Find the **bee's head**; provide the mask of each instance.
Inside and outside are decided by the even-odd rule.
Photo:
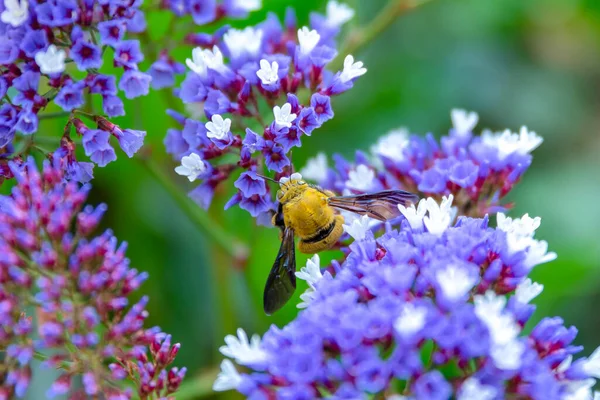
[[[280,190],[277,193],[277,200],[281,200],[290,189],[301,186],[306,185],[306,182],[302,178],[301,174],[296,172],[292,174],[289,178],[285,177],[280,178],[279,182],[280,186]]]

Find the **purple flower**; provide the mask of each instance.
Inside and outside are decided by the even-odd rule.
[[[15,129],[20,132],[27,135],[32,134],[37,131],[38,125],[38,118],[36,114],[29,110],[25,109],[20,112]]]
[[[146,133],[145,131],[134,130],[130,129],[126,129],[122,130],[118,129],[112,133],[117,137],[119,144],[121,148],[130,158],[142,147]]]
[[[105,21],[98,23],[98,28],[100,35],[100,39],[102,44],[111,46],[116,47],[120,43],[124,36],[125,32],[125,25],[124,21],[116,19],[118,20],[111,20]]]
[[[298,118],[296,123],[299,129],[306,135],[310,136],[313,130],[321,125],[318,120],[315,112],[312,107],[306,107],[301,110]]]
[[[154,89],[160,89],[173,86],[175,82],[175,74],[181,74],[185,71],[182,65],[166,59],[161,58],[152,64],[148,72],[152,78],[151,84]]]
[[[48,42],[45,30],[29,30],[25,35],[21,44],[21,50],[23,50],[28,57],[34,57],[36,53],[42,50],[45,50],[48,45]]]
[[[0,65],[9,65],[15,62],[19,54],[19,47],[14,42],[3,36],[1,41],[0,39]]]
[[[188,4],[188,8],[191,15],[194,21],[198,25],[204,25],[211,22],[216,19],[216,15],[217,9],[215,0],[189,0]]]
[[[328,96],[316,93],[311,96],[311,106],[313,109],[317,120],[319,124],[322,124],[333,117],[334,115],[330,102],[330,97]]]
[[[72,82],[62,87],[55,99],[55,103],[60,106],[63,110],[67,111],[71,111],[75,108],[81,107],[85,102],[83,95],[83,90],[85,86],[83,80],[78,82]]]
[[[201,102],[205,100],[208,92],[201,77],[195,73],[189,73],[186,77],[182,83],[181,88],[179,95],[184,103],[188,103]]]
[[[249,171],[241,174],[234,184],[234,186],[242,192],[245,197],[250,197],[254,195],[264,196],[267,192],[266,189],[266,185],[264,179],[260,177],[253,171]]]
[[[90,93],[94,94],[109,95],[117,95],[116,78],[113,76],[107,75],[97,74],[88,82],[88,86]]]
[[[421,399],[442,400],[446,400],[451,397],[452,389],[449,383],[446,381],[441,373],[437,371],[432,371],[426,374],[425,374],[415,381],[413,390],[417,398]]]
[[[138,40],[127,40],[123,41],[120,41],[114,48],[115,51],[114,60],[116,66],[121,66],[134,69],[137,68],[137,64],[142,61],[143,61],[144,57],[140,49],[140,44]]]
[[[137,97],[146,95],[149,93],[149,89],[151,78],[151,76],[147,74],[137,70],[127,70],[120,79],[118,87],[124,92],[127,99],[132,99]]]
[[[13,88],[19,91],[14,97],[12,103],[26,107],[30,107],[41,101],[41,97],[37,92],[39,83],[40,75],[39,73],[28,71],[23,74],[19,77],[13,80]]]
[[[76,20],[78,13],[77,3],[73,0],[52,0],[35,6],[38,19],[41,24],[53,27],[65,26],[71,24]]]
[[[108,132],[97,129],[89,129],[83,135],[82,144],[84,148],[86,156],[90,157],[90,159],[100,167],[104,167],[109,163],[116,160],[116,155],[114,150],[109,143],[110,134]]]
[[[75,41],[74,45],[71,49],[70,55],[80,70],[84,71],[88,69],[96,69],[101,67],[102,65],[101,51],[99,47],[82,39],[80,39]]]
[[[285,150],[279,145],[274,144],[262,150],[264,155],[266,164],[269,169],[276,172],[281,172],[285,166],[290,165],[290,160],[285,154]]]
[[[246,210],[254,217],[256,217],[262,213],[271,209],[271,202],[269,198],[265,196],[255,194],[248,197],[243,197],[239,204],[241,208]]]
[[[114,117],[126,115],[125,114],[123,101],[117,96],[112,95],[108,95],[103,97],[103,102],[102,104],[104,112],[110,117]]]

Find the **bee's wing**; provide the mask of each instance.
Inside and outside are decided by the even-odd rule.
[[[384,221],[397,217],[401,215],[398,206],[400,204],[405,206],[410,203],[417,203],[419,197],[412,193],[401,190],[387,190],[379,192],[350,196],[335,196],[329,198],[329,204],[334,207],[360,214],[365,214],[372,218]]]
[[[296,270],[295,254],[294,231],[292,228],[286,227],[284,231],[281,245],[277,256],[273,266],[269,274],[264,291],[264,311],[268,316],[282,307],[290,298],[295,291],[296,283],[296,278],[295,274]]]

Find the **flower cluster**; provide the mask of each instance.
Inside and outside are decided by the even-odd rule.
[[[521,331],[536,307],[530,303],[544,287],[526,277],[534,266],[554,259],[557,255],[547,252],[547,244],[533,238],[541,220],[527,216],[514,220],[498,213],[498,228],[489,227],[487,218],[459,217],[455,223],[451,195],[439,204],[431,198],[421,200],[417,207],[399,207],[404,217],[398,230],[389,225],[382,236],[376,238],[369,229],[368,217],[362,217],[344,228],[355,238],[342,265],[336,262],[321,271],[317,255],[296,276],[309,282],[310,288],[303,296],[307,308],[292,322],[281,329],[272,326],[262,339],[254,337],[250,343],[244,333],[228,337],[221,353],[255,372],[248,374],[238,372],[230,360],[222,361],[222,371],[214,385],[215,390],[236,389],[249,398],[287,398],[302,399],[328,397],[339,399],[366,399],[373,395],[389,398],[402,394],[400,398],[425,400],[526,398],[533,399],[592,399],[591,389],[600,375],[600,350],[588,358],[572,359],[582,348],[573,344],[577,329],[564,327],[561,318],[544,318],[527,336]]]
[[[440,199],[443,195],[453,194],[461,215],[480,216],[505,210],[511,204],[500,204],[503,198],[519,180],[531,163],[532,157],[530,153],[542,143],[543,139],[523,126],[518,134],[507,130],[497,133],[486,130],[479,136],[473,136],[473,130],[478,121],[478,115],[472,111],[468,113],[462,110],[453,110],[451,114],[453,126],[449,133],[438,141],[430,134],[424,137],[409,134],[405,128],[395,130],[380,138],[371,150],[372,157],[357,151],[355,163],[351,163],[338,155],[334,156],[334,168],[328,170],[327,159],[323,153],[311,159],[301,171],[304,177],[315,181],[331,190],[348,193],[359,193],[400,187],[407,190]]]
[[[310,27],[298,27],[293,10],[288,10],[284,25],[272,14],[259,25],[241,30],[227,28],[218,31],[210,38],[201,39],[186,63],[190,70],[178,90],[179,96],[192,115],[188,118],[172,111],[168,112],[183,128],[168,130],[165,141],[166,149],[182,165],[175,170],[193,181],[200,178],[203,182],[189,194],[203,207],[208,207],[216,186],[238,170],[242,170],[235,183],[238,191],[226,206],[238,204],[255,216],[265,215],[273,206],[270,194],[263,178],[257,174],[265,168],[275,172],[276,179],[290,174],[291,166],[289,155],[292,149],[301,145],[302,135],[310,136],[314,130],[333,117],[331,97],[352,88],[354,80],[366,72],[361,62],[355,62],[351,55],[346,56],[342,70],[332,73],[325,68],[336,56],[335,37],[343,23],[352,18],[354,11],[348,7],[335,1],[329,1],[326,16],[313,14]]]
[[[10,196],[0,197],[0,345],[6,352],[0,364],[0,398],[23,398],[32,374],[30,364],[34,356],[45,359],[43,366],[60,369],[61,375],[47,391],[48,398],[69,393],[81,397],[98,397],[101,393],[104,399],[130,399],[133,394],[130,388],[120,388],[119,382],[125,380],[134,383],[140,397],[166,396],[176,391],[186,372],[185,368],[169,368],[179,349],[179,344],[171,345],[171,337],[157,328],[145,328],[147,296],[130,306],[128,296],[139,288],[148,275],[131,268],[125,255],[126,243],[119,243],[109,230],[98,236],[92,235],[106,210],[106,206],[83,206],[90,187],[64,181],[64,172],[47,161],[39,173],[31,159],[22,165],[10,164],[17,183]],[[82,389],[73,384],[80,376],[83,383]],[[30,315],[25,314],[26,310],[35,311]]]

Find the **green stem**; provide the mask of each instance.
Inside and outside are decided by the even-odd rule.
[[[68,111],[62,111],[58,112],[50,112],[37,115],[40,120],[49,119],[60,118],[69,116],[72,113]]]
[[[220,369],[218,368],[213,368],[197,376],[186,378],[183,382],[178,391],[174,394],[177,400],[198,399],[198,398],[207,397],[215,394],[212,389],[212,385],[215,380]]]
[[[346,55],[355,53],[375,38],[390,26],[399,16],[404,14],[432,0],[389,0],[385,7],[377,14],[373,20],[364,27],[360,27],[348,34],[348,37],[336,59],[330,64],[330,68],[334,70],[340,69],[343,65],[343,61]]]
[[[199,206],[188,197],[182,191],[164,171],[151,159],[142,157],[136,158],[142,161],[143,165],[148,171],[173,199],[189,218],[193,222],[216,244],[227,254],[234,259],[236,263],[245,263],[249,253],[247,246],[242,243],[237,239],[233,237],[211,219],[205,211],[201,210]]]

